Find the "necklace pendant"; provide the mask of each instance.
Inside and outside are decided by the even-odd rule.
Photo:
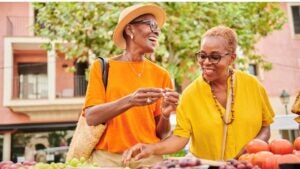
[[[130,62],[132,62],[132,59],[131,61],[127,55],[128,64],[129,66],[132,70],[135,75],[139,78],[141,78],[142,75],[144,70],[145,61],[142,61],[142,68],[141,72],[136,71],[134,67],[132,66]]]

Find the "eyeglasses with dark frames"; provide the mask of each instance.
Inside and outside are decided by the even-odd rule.
[[[195,58],[196,58],[198,62],[204,62],[207,58],[209,61],[210,62],[214,64],[218,64],[220,62],[221,58],[225,56],[230,54],[231,53],[226,53],[222,55],[220,54],[215,53],[208,55],[203,52],[199,52],[195,53]]]
[[[157,24],[158,23],[153,22],[155,21],[149,20],[136,20],[138,21],[133,21],[128,24],[145,24],[149,26],[152,32],[159,31],[160,31],[160,29]]]

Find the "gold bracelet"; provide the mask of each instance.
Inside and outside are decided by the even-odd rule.
[[[169,120],[169,117],[171,116],[166,117],[163,113],[161,115],[164,120]]]

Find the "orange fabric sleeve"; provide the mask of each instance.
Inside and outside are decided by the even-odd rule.
[[[93,62],[90,68],[89,79],[87,88],[86,92],[85,101],[83,108],[83,110],[88,107],[100,104],[105,102],[105,91],[104,86],[102,80],[102,75],[100,67],[101,67],[100,64],[99,60],[97,60]]]

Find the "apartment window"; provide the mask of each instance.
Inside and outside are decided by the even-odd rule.
[[[4,135],[0,134],[0,161],[3,161],[3,136]]]
[[[249,73],[255,76],[257,76],[258,75],[257,70],[257,65],[255,64],[249,64],[249,70],[248,68]]]
[[[74,75],[75,75],[74,82],[74,92],[75,96],[84,96],[86,91],[87,86],[87,82],[85,74],[85,72],[88,67],[88,63],[86,62],[78,62],[80,63],[76,63],[76,70],[77,70]]]
[[[19,91],[18,95],[20,99],[36,99],[47,98],[48,96],[48,86],[47,67],[47,63],[21,63],[19,64],[18,65],[18,71],[19,76],[17,78],[19,85]]]
[[[295,34],[300,34],[300,5],[296,6],[291,6],[292,16],[294,31]]]
[[[288,12],[290,25],[292,38],[298,38],[296,39],[300,38],[300,3],[288,3]]]

